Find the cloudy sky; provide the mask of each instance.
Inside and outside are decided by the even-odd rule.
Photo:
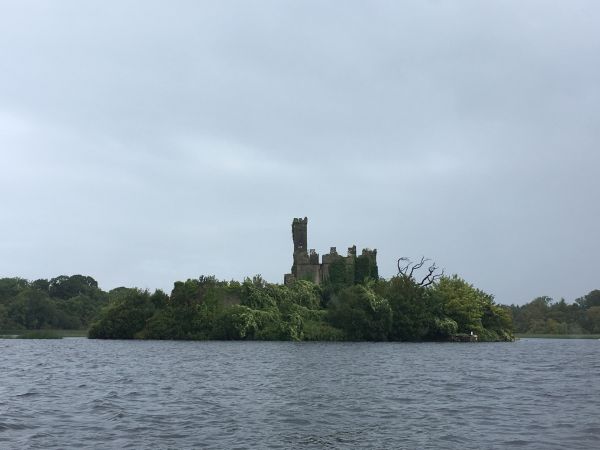
[[[600,286],[600,26],[599,1],[304,1],[1,1],[0,15],[0,276],[19,276],[29,279],[79,273],[91,275],[107,290],[121,285],[170,290],[173,282],[206,273],[229,279],[260,273],[269,281],[280,282],[292,263],[291,218],[309,217],[309,246],[324,254],[332,245],[343,251],[350,245],[377,248],[380,272],[385,278],[395,274],[397,257],[425,255],[495,296],[499,303],[523,303],[543,294],[571,300]]]

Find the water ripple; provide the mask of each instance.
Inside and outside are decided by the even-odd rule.
[[[240,449],[275,448],[394,448],[595,449],[600,433],[597,416],[600,411],[599,342],[591,340],[523,340],[514,344],[290,343],[256,342],[183,342],[97,341],[81,339],[56,340],[1,340],[0,403],[0,448],[62,449],[69,448],[236,448]]]

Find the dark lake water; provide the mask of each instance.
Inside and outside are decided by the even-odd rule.
[[[0,448],[101,448],[293,448],[429,448],[484,449],[497,448],[552,449],[600,449],[600,340],[522,340],[515,343],[477,344],[207,342],[100,341],[79,338],[58,340],[0,340]]]

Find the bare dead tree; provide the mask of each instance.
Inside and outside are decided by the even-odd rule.
[[[427,274],[419,281],[415,280],[416,272],[424,266],[426,262],[431,261],[423,256],[416,264],[406,257],[399,258],[397,262],[398,271],[398,275],[412,281],[418,285],[424,287],[426,287],[432,284],[444,275],[444,271],[443,269],[439,272],[439,268],[434,261],[427,269]]]

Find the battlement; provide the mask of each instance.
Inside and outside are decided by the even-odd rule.
[[[377,253],[377,251],[376,249],[372,249],[364,248],[362,251],[361,255],[364,256],[366,256],[372,258],[376,257]]]
[[[324,254],[322,257],[322,263],[325,264],[330,264],[342,257],[342,256],[337,253],[337,251],[336,247],[330,247],[330,251],[328,254]]]
[[[319,264],[319,254],[314,250],[316,249],[310,249],[309,254],[309,263],[312,264]]]

